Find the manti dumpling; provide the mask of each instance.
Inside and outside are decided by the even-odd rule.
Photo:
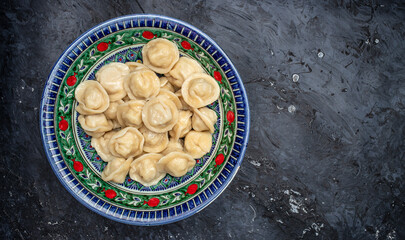
[[[178,61],[171,70],[170,69],[169,75],[175,79],[177,81],[171,81],[172,84],[179,88],[183,86],[182,85],[185,79],[186,79],[191,75],[195,73],[203,73],[203,70],[199,63],[195,60],[188,57],[180,57]]]
[[[142,119],[145,125],[148,129],[153,131],[157,133],[162,133],[171,130],[178,120],[178,110],[175,104],[171,100],[163,96],[159,96],[152,99],[145,104],[142,113]]]
[[[177,140],[180,138],[183,138],[191,129],[191,116],[193,115],[191,111],[185,110],[186,111],[181,110],[180,112],[179,110],[179,118],[176,124],[173,128],[173,129],[169,131],[169,133],[172,138],[172,139]]]
[[[131,100],[127,102],[122,104],[120,104],[117,108],[117,119],[120,125],[123,126],[129,126],[138,128],[142,126],[142,110],[145,104],[145,101],[141,100]]]
[[[126,62],[125,65],[127,65],[129,68],[130,72],[134,72],[142,69],[148,69],[144,64],[137,62]]]
[[[170,83],[167,77],[160,77],[160,90],[164,89],[168,90],[172,92],[175,92],[173,85]]]
[[[119,101],[110,102],[110,104],[106,111],[104,113],[107,118],[107,119],[116,120],[117,118],[117,109],[118,105],[122,104],[125,102],[122,100],[117,100]]]
[[[211,134],[212,133],[216,130],[214,126],[217,120],[217,116],[215,112],[207,107],[204,107],[199,109],[194,109],[194,114],[192,118],[192,128],[197,131],[204,131],[209,130]]]
[[[172,92],[165,89],[160,89],[160,91],[158,95],[159,96],[163,96],[169,99],[174,103],[175,103],[176,107],[179,109],[183,108],[182,107],[182,104],[180,100],[175,93]]]
[[[192,156],[186,153],[182,152],[171,152],[159,160],[157,164],[158,168],[160,171],[164,171],[171,175],[175,177],[179,177],[183,176],[190,170],[194,167],[196,163]]]
[[[186,136],[184,142],[185,151],[189,154],[194,158],[200,158],[210,151],[210,150],[212,146],[212,137],[210,133],[208,132],[204,132],[190,131]]]
[[[77,118],[81,126],[85,132],[89,135],[93,137],[101,137],[104,133],[113,129],[113,124],[111,120],[107,120],[107,119],[103,113],[99,114],[89,115],[81,115]]]
[[[130,99],[147,100],[151,98],[156,96],[159,92],[160,86],[160,81],[157,75],[152,71],[148,69],[142,69],[137,71],[130,73],[126,80],[124,84],[125,89]]]
[[[111,136],[108,147],[111,154],[117,157],[126,158],[135,157],[139,155],[143,152],[144,138],[142,134],[134,127],[127,127],[122,129]]]
[[[111,154],[108,147],[109,143],[109,141],[111,138],[116,132],[117,131],[111,131],[106,133],[102,136],[97,138],[96,137],[92,137],[91,141],[91,145],[94,147],[98,154],[104,162],[109,162],[116,158]]]
[[[78,85],[75,91],[75,98],[79,104],[76,108],[77,112],[83,115],[95,114],[102,113],[109,107],[110,102],[109,97],[107,93],[100,83],[96,81],[89,80],[83,82]]]
[[[176,63],[179,59],[179,53],[177,45],[170,41],[166,39],[160,38],[152,40],[145,45],[142,50],[142,54],[143,60],[144,65],[156,72],[162,74],[168,73]]]
[[[95,75],[98,82],[102,85],[109,95],[110,101],[114,101],[121,100],[127,94],[124,88],[124,80],[129,73],[129,67],[123,63],[116,62],[110,63],[100,68]]]
[[[132,163],[133,159],[132,157],[131,157],[127,159],[121,158],[116,158],[109,162],[102,172],[101,176],[104,181],[111,181],[117,183],[123,183],[129,171],[131,163]]]
[[[200,108],[212,103],[213,102],[218,99],[220,90],[218,84],[215,79],[208,75],[204,73],[195,73],[188,77],[184,82],[181,90],[182,96],[185,102],[190,106],[196,108]]]
[[[166,174],[165,172],[159,171],[157,167],[157,162],[164,156],[156,153],[150,153],[141,156],[134,160],[131,164],[129,172],[130,178],[140,183],[145,186],[149,186],[156,185]]]
[[[169,143],[168,133],[167,132],[161,133],[157,133],[150,130],[144,126],[139,129],[139,130],[143,135],[145,140],[144,143],[144,149],[143,147],[144,152],[157,153],[161,152],[165,149],[166,149]]]
[[[172,152],[183,152],[183,148],[184,143],[183,139],[174,140],[172,137],[169,141],[169,142],[166,149],[160,153],[164,154],[162,155],[166,155]]]
[[[179,99],[182,105],[180,109],[183,110],[188,110],[192,109],[184,100],[182,96],[181,89],[177,91],[176,90],[175,94]]]

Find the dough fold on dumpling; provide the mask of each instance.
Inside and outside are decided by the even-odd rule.
[[[107,120],[107,119],[103,113],[99,114],[89,115],[81,115],[78,117],[78,121],[85,132],[89,135],[93,137],[100,137],[106,132],[112,130],[113,126],[113,124],[111,120]]]
[[[160,81],[157,75],[152,71],[148,69],[142,69],[137,71],[136,71],[129,74],[124,83],[124,86],[130,99],[147,100],[151,98],[156,96],[159,92],[160,88]]]
[[[182,104],[178,96],[174,93],[165,89],[160,89],[160,91],[158,95],[159,96],[163,96],[167,98],[173,102],[176,106],[179,110],[180,109],[182,108]]]
[[[169,133],[172,138],[172,139],[177,140],[180,138],[184,137],[191,129],[191,116],[193,115],[191,111],[185,110],[186,111],[181,110],[179,113],[179,118],[176,124],[173,128],[173,129],[169,131]]]
[[[183,147],[184,143],[183,139],[173,140],[175,139],[171,138],[165,150],[161,152],[164,155],[166,155],[172,152],[183,152]]]
[[[110,102],[109,97],[107,93],[100,83],[93,81],[89,80],[83,82],[78,85],[75,91],[75,98],[79,104],[76,108],[77,112],[83,115],[96,114],[103,113],[109,106]]]
[[[122,104],[120,104],[117,108],[117,119],[120,125],[123,126],[129,126],[138,128],[142,126],[142,110],[145,104],[145,101],[141,100],[131,100],[127,102]]]
[[[167,77],[160,77],[160,90],[164,89],[168,90],[172,92],[175,92],[175,90],[173,86],[169,81]]]
[[[143,152],[144,138],[142,134],[134,127],[127,127],[122,129],[114,134],[110,139],[108,147],[111,154],[117,157],[127,158],[131,157],[135,157],[139,155]]]
[[[185,79],[186,79],[191,75],[195,73],[202,73],[204,72],[202,68],[199,63],[195,60],[191,58],[187,57],[180,57],[178,61],[169,72],[169,75],[175,79],[177,80],[172,82],[170,82],[174,85],[179,88],[183,86],[182,85]]]
[[[208,132],[204,132],[190,131],[186,136],[184,142],[185,151],[189,154],[194,158],[200,158],[210,151],[210,150],[212,146],[212,137],[210,133]]]
[[[129,171],[131,162],[133,161],[133,157],[131,157],[127,159],[121,158],[116,158],[109,162],[102,172],[101,176],[104,181],[111,181],[117,183],[123,183]]]
[[[111,131],[106,133],[102,136],[97,138],[96,137],[92,137],[91,142],[92,148],[93,146],[97,153],[101,158],[104,162],[109,162],[116,158],[113,156],[109,150],[108,146],[109,144],[109,140],[111,139],[112,135],[114,135],[116,131]]]
[[[107,118],[108,119],[112,120],[116,120],[117,118],[117,109],[118,105],[122,104],[125,102],[122,100],[117,100],[119,101],[110,102],[110,104],[106,111],[104,113]]]
[[[150,130],[144,126],[139,129],[139,130],[143,135],[145,140],[143,149],[145,152],[156,153],[162,152],[163,150],[167,148],[169,141],[168,134],[167,132],[161,133],[157,133]]]
[[[179,59],[179,53],[177,45],[170,41],[166,39],[162,38],[158,38],[148,42],[142,49],[142,53],[143,61],[144,65],[156,72],[162,74],[168,73],[176,63]]]
[[[188,77],[184,82],[181,90],[182,96],[185,102],[192,107],[196,108],[200,108],[210,104],[218,99],[220,90],[218,84],[215,79],[208,75],[204,73],[195,73]]]
[[[145,126],[149,129],[157,133],[162,133],[171,130],[178,120],[178,110],[175,104],[169,98],[162,96],[157,97],[153,98],[145,104],[142,113],[142,119]]]
[[[171,175],[175,177],[181,177],[183,176],[190,170],[194,167],[196,163],[192,156],[186,153],[182,152],[171,152],[159,160],[157,164],[158,168],[160,171],[164,171]]]
[[[177,91],[176,90],[175,94],[179,99],[182,105],[180,109],[183,110],[188,110],[192,109],[184,100],[182,96],[181,89]]]
[[[130,168],[129,172],[130,178],[140,183],[145,186],[149,186],[156,185],[166,174],[165,172],[159,171],[157,167],[157,162],[164,156],[156,153],[148,153],[150,154],[145,154],[139,157],[132,162]]]
[[[134,72],[142,69],[150,69],[143,64],[138,62],[126,62],[125,65],[127,65],[129,68],[130,72]]]
[[[209,130],[211,134],[212,133],[216,130],[214,126],[217,120],[217,116],[215,112],[207,107],[202,107],[204,108],[197,109],[193,109],[194,114],[192,118],[192,128],[197,131],[204,131]]]
[[[114,63],[110,63],[100,68],[95,75],[97,80],[104,88],[108,94],[111,102],[112,101],[122,100],[121,99],[126,96],[126,92],[123,84],[126,77],[129,73],[129,67],[123,63],[115,62]]]

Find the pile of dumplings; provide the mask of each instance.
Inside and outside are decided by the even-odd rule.
[[[209,152],[212,146],[212,135],[217,118],[215,111],[205,107],[218,99],[220,90],[218,84],[211,76],[207,75],[197,61],[187,57],[180,57],[178,47],[172,42],[162,38],[157,38],[147,43],[142,50],[143,63],[134,62],[120,63],[116,62],[105,65],[96,72],[96,81],[91,80],[80,83],[75,91],[75,97],[78,103],[76,109],[79,114],[78,121],[85,132],[92,137],[91,143],[103,161],[108,162],[102,173],[102,180],[123,183],[129,173],[130,178],[146,186],[156,185],[167,174],[177,177],[183,176],[194,167],[197,159]]]

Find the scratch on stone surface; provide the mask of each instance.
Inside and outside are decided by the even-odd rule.
[[[249,205],[253,211],[254,216],[253,217],[251,221],[254,222],[254,221],[256,217],[256,212],[253,206],[251,205]]]

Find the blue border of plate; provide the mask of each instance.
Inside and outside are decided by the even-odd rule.
[[[72,43],[63,53],[54,66],[45,85],[41,101],[40,114],[40,123],[41,135],[46,154],[52,168],[61,183],[78,201],[91,210],[107,218],[123,223],[142,226],[167,224],[184,219],[200,211],[218,197],[232,180],[239,168],[244,156],[248,141],[250,124],[250,117],[248,101],[244,87],[240,77],[234,66],[222,49],[209,37],[200,30],[180,20],[164,16],[151,14],[137,14],[124,16],[109,20],[94,27],[83,34]],[[111,33],[128,28],[135,28],[137,27],[151,27],[167,29],[181,34],[200,45],[215,59],[226,75],[232,89],[236,102],[236,117],[237,125],[235,142],[229,158],[221,172],[215,180],[202,192],[186,202],[167,209],[151,211],[146,209],[137,211],[119,207],[112,205],[89,192],[76,180],[67,167],[60,153],[55,135],[54,120],[55,101],[62,81],[68,68],[81,53],[99,39]]]

